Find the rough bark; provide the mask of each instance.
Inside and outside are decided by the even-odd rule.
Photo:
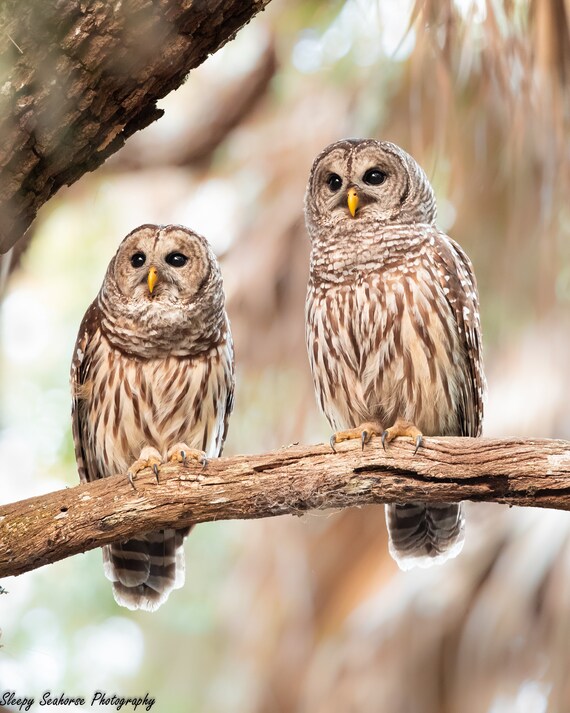
[[[287,514],[300,515],[311,509],[338,508],[375,503],[427,501],[484,501],[570,510],[570,442],[553,440],[500,440],[457,438],[429,438],[415,456],[412,445],[402,440],[390,445],[386,454],[379,445],[369,445],[362,451],[357,443],[345,444],[334,454],[328,446],[293,446],[266,454],[211,460],[204,472],[194,463],[187,466],[169,464],[162,467],[159,484],[150,471],[143,471],[136,482],[136,490],[120,475],[0,507],[0,577],[20,574],[71,555],[143,532],[168,526],[218,520],[259,518]]]
[[[62,186],[71,184],[86,172],[94,170],[123,145],[127,138],[162,115],[155,102],[183,83],[187,74],[234,36],[239,29],[268,4],[269,0],[55,0],[29,1],[4,0],[0,8],[0,253],[4,253],[17,242],[31,223],[39,208]]]

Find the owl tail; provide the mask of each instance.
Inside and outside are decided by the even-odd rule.
[[[103,555],[105,576],[113,583],[113,594],[117,603],[132,610],[155,611],[165,602],[172,590],[182,587],[185,579],[183,541],[190,528],[180,530],[168,529],[151,532],[129,540],[103,547]]]
[[[408,570],[414,567],[428,567],[435,564],[440,564],[458,555],[462,551],[464,540],[464,516],[462,504],[436,504],[413,503],[400,505],[386,505],[386,518],[389,537],[389,552],[402,570]]]

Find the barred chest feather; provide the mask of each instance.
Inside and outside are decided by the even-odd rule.
[[[364,421],[377,420],[387,429],[400,417],[413,422],[425,435],[457,435],[461,433],[462,385],[468,377],[468,362],[452,308],[448,301],[435,263],[421,250],[382,268],[356,270],[345,280],[334,283],[311,279],[307,302],[307,343],[311,367],[321,408],[335,430],[355,427]]]
[[[205,451],[208,457],[218,456],[223,444],[224,424],[231,388],[232,342],[225,341],[200,355],[191,357],[172,356],[154,359],[135,359],[112,347],[99,330],[91,339],[85,359],[88,370],[79,399],[79,408],[83,410],[82,425],[82,439],[88,473],[97,473],[99,477],[125,472],[138,456],[145,445],[155,446],[165,459],[167,450],[178,442],[183,442],[190,447]]]

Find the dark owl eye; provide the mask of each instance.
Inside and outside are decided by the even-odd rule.
[[[185,255],[177,252],[174,252],[167,255],[165,259],[168,264],[174,267],[178,268],[183,266],[187,263],[188,259]]]
[[[377,168],[374,168],[367,170],[363,177],[364,182],[370,185],[380,185],[386,180],[387,176],[384,172]]]
[[[342,180],[339,175],[335,173],[331,173],[328,177],[326,181],[331,191],[336,192],[341,188],[342,184]]]
[[[146,260],[146,255],[142,252],[138,252],[134,254],[133,254],[131,258],[131,264],[134,268],[138,268],[144,265],[144,264]]]

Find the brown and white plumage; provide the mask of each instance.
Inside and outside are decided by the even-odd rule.
[[[433,191],[426,176],[414,159],[393,143],[370,140],[343,140],[326,148],[314,161],[306,194],[306,221],[312,244],[310,275],[306,307],[306,334],[309,357],[319,405],[335,430],[354,429],[367,421],[378,425],[379,433],[400,421],[411,423],[425,435],[480,436],[482,422],[484,385],[477,289],[471,265],[461,247],[435,227],[436,209]],[[461,551],[465,519],[460,504],[416,504],[386,506],[391,553],[403,569],[440,562]]]
[[[79,474],[82,482],[126,472],[143,453],[150,451],[164,462],[180,444],[213,457],[221,455],[233,403],[234,375],[233,349],[219,266],[205,239],[181,226],[142,225],[125,238],[110,263],[99,294],[86,313],[79,330],[71,368],[73,433]],[[105,574],[112,582],[116,602],[132,609],[154,610],[165,601],[171,590],[184,584],[183,540],[187,529],[163,529],[103,548]],[[154,269],[157,274],[149,284],[149,273]]]

